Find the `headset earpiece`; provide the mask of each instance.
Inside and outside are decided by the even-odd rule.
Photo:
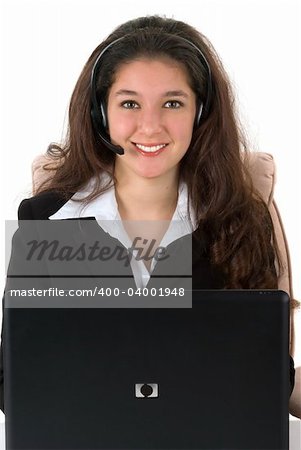
[[[97,136],[103,144],[105,144],[107,148],[108,148],[116,154],[123,155],[124,151],[122,147],[115,145],[111,142],[109,136],[104,132],[106,131],[99,132],[103,129],[102,128],[106,129],[107,127],[107,123],[105,111],[102,103],[100,104],[100,108],[99,110],[95,110],[95,109],[92,105],[90,112],[93,125]]]
[[[105,130],[108,128],[108,122],[107,120],[105,107],[103,103],[104,102],[100,102],[100,107],[101,119],[102,125]]]
[[[203,110],[203,106],[204,106],[202,102],[201,102],[198,109],[195,120],[195,125],[197,128],[200,124],[202,116]]]

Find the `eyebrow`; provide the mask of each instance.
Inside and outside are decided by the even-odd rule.
[[[163,97],[181,97],[188,98],[188,94],[185,92],[181,90],[170,90],[172,91],[168,91],[163,94]],[[138,92],[131,90],[123,89],[119,89],[115,94],[115,96],[120,96],[124,95],[137,96],[139,95]]]

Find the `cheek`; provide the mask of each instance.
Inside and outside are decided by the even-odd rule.
[[[133,130],[135,126],[132,119],[131,119],[124,114],[120,114],[112,112],[111,114],[109,111],[108,116],[109,133],[112,139],[113,138],[120,138],[128,136]]]
[[[189,120],[182,120],[178,121],[178,120],[170,123],[169,128],[170,133],[176,141],[180,142],[184,145],[185,144],[189,145],[190,142],[192,137],[193,127],[193,121]]]

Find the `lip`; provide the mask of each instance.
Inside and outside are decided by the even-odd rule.
[[[153,157],[157,156],[165,150],[168,146],[168,144],[166,143],[144,143],[138,142],[139,145],[142,145],[146,147],[151,147],[159,145],[164,145],[164,147],[154,152],[146,152],[141,149],[137,147],[136,143],[133,142],[134,147],[137,152],[146,157]]]

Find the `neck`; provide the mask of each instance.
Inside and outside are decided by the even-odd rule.
[[[177,204],[178,194],[178,177],[160,177],[151,179],[134,177],[117,177],[117,182],[115,188],[115,194],[119,212],[122,219],[127,220],[171,220]]]

